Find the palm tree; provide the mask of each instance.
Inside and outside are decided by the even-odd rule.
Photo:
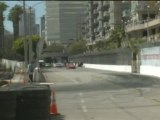
[[[124,37],[125,37],[124,30],[122,27],[117,26],[112,32],[110,38],[111,39],[116,42],[117,42],[117,47],[120,48],[121,47],[121,43]]]
[[[5,10],[6,10],[8,6],[3,2],[0,2],[0,48],[3,48],[4,46],[4,23],[3,23],[5,18],[3,14]]]
[[[21,6],[19,5],[15,5],[15,6],[11,8],[8,16],[8,20],[12,21],[13,25],[14,39],[15,41],[19,36],[19,26],[20,16],[23,12],[23,10]]]

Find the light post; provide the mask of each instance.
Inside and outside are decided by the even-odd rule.
[[[150,6],[148,4],[147,7],[147,39],[149,43],[149,33],[150,35],[149,30],[149,25],[148,27],[149,19],[149,10]]]
[[[30,34],[29,41],[29,61],[31,64],[32,59],[33,61],[33,56],[32,45],[32,41],[33,29],[32,31],[33,27],[32,22],[31,22],[32,8],[33,8],[42,3],[44,2],[40,2],[36,3],[34,5],[30,6],[29,7],[29,16],[30,14],[29,21],[29,29],[30,33],[28,34]],[[38,44],[37,45],[38,47]]]
[[[34,7],[44,2],[40,2],[33,4],[35,5],[29,6],[29,16],[30,14],[29,21],[29,29],[30,33],[28,34],[30,34],[29,43],[29,60],[28,57],[28,45],[26,44],[28,44],[26,40],[26,26],[27,28],[26,23],[26,5],[25,0],[23,0],[23,12],[24,10],[23,17],[23,30],[24,42],[23,40],[24,44],[24,56],[25,66],[28,66],[26,65],[32,61],[32,54],[33,56],[32,52],[33,54],[32,49],[32,42],[31,38],[33,31],[32,33],[31,22],[32,24],[31,19],[31,15],[32,7]]]
[[[121,22],[121,28],[122,32],[121,30],[122,33],[122,37],[124,48],[125,46],[124,40],[126,36],[125,25],[125,17],[122,17]]]
[[[23,12],[24,10],[23,19],[23,23],[24,21],[23,26],[23,30],[24,42],[23,40],[24,44],[24,55],[25,67],[27,67],[28,61],[28,56],[27,58],[28,54],[27,56],[28,50],[26,38],[26,28],[25,30],[26,26],[26,15],[25,4],[25,0],[23,0]]]
[[[33,8],[29,7],[29,15],[30,13],[29,20],[29,33],[30,31],[29,36],[30,34],[29,41],[29,63],[31,63],[32,59],[32,26],[31,17],[32,13],[31,15],[32,9]]]

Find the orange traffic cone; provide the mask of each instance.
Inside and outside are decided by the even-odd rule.
[[[50,114],[55,115],[59,115],[57,108],[55,97],[55,92],[53,90],[51,93],[51,99],[50,110]]]

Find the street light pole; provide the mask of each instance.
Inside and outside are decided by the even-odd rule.
[[[31,63],[32,59],[33,61],[33,56],[32,45],[33,47],[32,42],[32,38],[33,32],[32,27],[33,29],[32,24],[31,18],[32,12],[32,8],[33,8],[38,5],[42,3],[44,2],[39,2],[37,3],[32,6],[28,6],[29,8],[29,43],[30,44],[24,43],[24,49],[26,50],[25,61],[29,61],[24,63],[26,63],[27,66],[28,62]],[[23,36],[26,36],[26,30],[25,32],[26,24],[26,17],[24,17],[24,33],[25,35]],[[25,1],[25,0],[23,2],[23,8],[25,12]],[[24,16],[26,16],[26,15],[24,11]],[[29,49],[30,50],[27,49],[28,47]],[[29,60],[28,58],[29,56]],[[26,43],[26,40],[25,41]],[[28,46],[29,45],[29,48]]]
[[[33,53],[32,50],[32,25],[31,18],[32,12],[31,14],[32,10],[32,7],[29,7],[29,15],[30,13],[29,18],[29,29],[30,33],[29,42],[29,63],[31,63],[33,54],[31,53]]]
[[[150,6],[148,4],[147,9],[147,39],[149,43],[149,25],[148,27],[149,19],[149,10]]]
[[[23,16],[23,20],[24,18],[23,23],[24,21],[23,26],[24,24],[23,28],[24,42],[23,40],[24,44],[24,54],[25,66],[27,66],[28,62],[28,54],[27,56],[28,50],[26,38],[26,15],[25,4],[25,0],[23,0],[23,13],[24,11]]]

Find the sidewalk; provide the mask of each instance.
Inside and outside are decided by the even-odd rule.
[[[15,73],[13,77],[10,81],[10,83],[27,83],[29,79],[28,75],[25,73],[20,73],[22,74],[18,73],[20,74]]]

